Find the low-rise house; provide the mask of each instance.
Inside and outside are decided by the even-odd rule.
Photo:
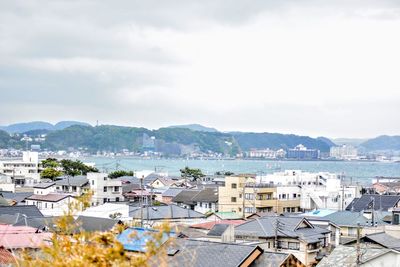
[[[68,194],[62,194],[50,193],[52,194],[42,195],[33,195],[27,198],[26,199],[26,205],[33,205],[37,206],[39,210],[56,209],[60,210],[67,211],[68,207],[68,206],[71,202],[76,201],[74,197]]]
[[[0,241],[0,246],[6,249],[15,251],[16,250],[36,249],[40,248],[44,245],[48,245],[50,241],[53,234],[39,231],[35,228],[24,226],[0,225],[0,234],[1,238]]]
[[[14,206],[0,206],[0,215],[15,215],[20,214],[25,217],[43,217],[43,215],[39,209],[34,205],[18,205]]]
[[[52,193],[54,193],[56,190],[56,183],[54,182],[42,182],[37,184],[36,183],[33,187],[35,196],[36,195],[46,195]]]
[[[178,195],[184,189],[180,188],[170,188],[168,189],[162,193],[162,198],[161,202],[165,203],[166,204],[170,204],[172,203],[172,199]]]
[[[192,198],[192,201],[196,203],[194,210],[205,214],[205,213],[214,212],[218,211],[218,188],[214,188],[210,187],[212,188],[206,188],[202,190]]]
[[[109,178],[107,173],[87,173],[87,179],[89,180],[90,188],[93,192],[92,201],[92,205],[97,205],[108,202],[113,202],[113,201],[117,202],[125,200],[122,194],[122,182],[118,180]]]
[[[393,267],[400,266],[400,252],[394,250],[382,248],[375,248],[363,247],[360,253],[357,253],[357,248],[352,246],[345,246],[341,245],[332,251],[329,256],[325,257],[318,263],[317,267],[330,267],[334,266],[349,267],[353,267],[380,266]],[[360,255],[358,262],[357,260],[357,255]]]
[[[120,220],[124,222],[128,222],[132,220],[132,219],[129,215],[130,206],[126,203],[106,203],[99,205],[90,207],[78,213],[79,216],[91,217],[104,218],[112,218]]]
[[[140,203],[142,200],[143,205],[151,205],[155,199],[155,194],[152,193],[145,189],[139,190],[141,189],[137,189],[135,190],[131,190],[128,192],[123,193],[124,199],[127,201]]]
[[[4,198],[10,203],[14,203],[16,205],[25,205],[25,202],[26,198],[34,194],[32,193],[34,192],[16,192],[14,193],[10,192],[6,192],[2,191],[1,193],[0,191],[0,195]]]
[[[77,231],[82,232],[80,231],[89,232],[105,232],[115,230],[116,226],[122,224],[120,220],[108,218],[89,217],[87,216],[78,216],[74,223],[76,223],[78,227]]]
[[[13,182],[11,177],[0,173],[0,191],[15,192],[15,184]]]
[[[383,248],[392,249],[398,251],[400,251],[400,239],[392,236],[384,232],[380,232],[378,233],[368,234],[360,238],[360,243],[361,243],[363,247],[370,247]],[[357,242],[356,238],[346,243],[345,245],[351,245],[356,246]]]
[[[81,176],[79,176],[70,177],[66,176],[61,177],[59,178],[61,179],[56,181],[56,192],[72,194],[78,196],[82,195],[84,193],[88,192],[90,188],[89,183],[89,182],[86,176],[79,175]]]
[[[245,223],[235,227],[235,238],[243,242],[254,241],[252,242],[258,241],[263,249],[267,251],[278,251],[292,254],[302,262],[305,266],[310,266],[318,262],[320,252],[327,251],[331,243],[329,230],[311,224],[306,218],[296,217],[266,216]]]
[[[169,179],[165,177],[157,177],[156,179],[149,184],[149,186],[153,188],[168,187],[174,186],[175,181],[171,179]]]
[[[183,208],[194,210],[197,203],[194,200],[193,202],[193,197],[194,197],[202,190],[196,189],[184,189],[174,197],[173,196],[172,202],[178,205],[178,206],[185,207]]]

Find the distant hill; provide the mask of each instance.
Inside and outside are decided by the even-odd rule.
[[[73,121],[62,121],[54,125],[50,123],[41,121],[35,121],[33,122],[19,123],[13,124],[6,126],[0,126],[0,130],[3,130],[9,133],[23,133],[32,131],[37,130],[46,130],[50,131],[55,130],[61,130],[73,125],[84,125],[88,126],[89,124],[83,122]]]
[[[353,138],[336,138],[331,140],[338,145],[347,145],[358,146],[362,143],[367,141],[369,139]]]
[[[241,148],[245,151],[255,148],[259,149],[263,148],[278,149],[282,148],[285,149],[293,148],[299,144],[302,144],[308,148],[317,149],[323,152],[327,152],[330,150],[330,146],[326,140],[317,139],[306,136],[301,136],[290,134],[268,133],[240,133],[236,132],[232,134],[237,141]]]
[[[324,142],[330,147],[337,146],[337,144],[336,144],[331,140],[329,138],[323,137],[319,137],[316,139]]]
[[[211,132],[218,132],[218,130],[214,128],[208,127],[198,124],[189,124],[185,125],[182,125],[170,126],[166,128],[179,128],[188,129],[194,131]]]
[[[383,135],[366,141],[360,144],[360,146],[368,150],[368,151],[385,150],[399,150],[400,152],[400,136],[391,136]]]

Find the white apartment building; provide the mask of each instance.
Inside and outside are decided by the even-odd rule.
[[[12,178],[9,176],[2,174],[0,174],[0,191],[11,192],[15,193],[15,185],[12,181]]]
[[[33,186],[35,184],[40,182],[39,165],[39,161],[38,152],[26,151],[23,154],[22,160],[8,160],[0,161],[0,173],[4,174],[13,178],[13,182],[17,185]]]
[[[341,146],[335,147],[331,147],[330,150],[330,157],[338,159],[347,160],[353,160],[358,158],[358,149],[350,145],[343,145]]]
[[[89,183],[90,188],[93,193],[92,200],[92,205],[97,205],[102,204],[108,202],[117,202],[125,200],[122,194],[122,181],[116,179],[112,179],[108,178],[108,173],[88,173],[87,176]]]
[[[283,196],[295,199],[300,197],[300,208],[304,210],[323,209],[342,210],[356,197],[360,197],[360,188],[357,186],[342,185],[340,177],[336,174],[323,172],[315,173],[304,172],[297,170],[288,170],[284,171],[257,177],[257,181],[266,184],[276,185],[278,190],[277,193],[278,197],[282,198]]]
[[[248,154],[250,158],[268,158],[272,159],[279,158],[284,158],[286,154],[286,153],[283,149],[275,150],[273,150],[268,148],[266,149],[256,149],[250,150]]]

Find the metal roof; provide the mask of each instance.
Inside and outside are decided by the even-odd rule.
[[[188,209],[183,208],[176,205],[166,205],[164,206],[149,206],[143,208],[143,218],[146,220],[154,220],[177,219],[184,219],[201,218],[205,218],[205,215],[196,211]],[[130,207],[129,216],[135,219],[141,219],[141,214],[140,207]]]
[[[32,205],[22,205],[18,206],[0,206],[0,215],[7,214],[11,215],[18,214],[16,213],[22,214],[28,217],[43,217],[43,215],[37,207],[38,206]]]
[[[387,211],[392,208],[396,206],[396,205],[400,200],[400,195],[376,195],[364,194],[366,195],[362,195],[359,199],[356,199],[347,206],[346,210],[359,212],[364,210],[368,210],[372,209],[372,206],[374,206],[374,210],[378,210]]]

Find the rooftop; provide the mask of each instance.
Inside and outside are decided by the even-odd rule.
[[[37,195],[35,194],[27,198],[29,200],[33,200],[51,202],[58,202],[66,198],[71,197],[71,195],[66,194],[62,194],[50,193],[52,194],[42,195]]]

